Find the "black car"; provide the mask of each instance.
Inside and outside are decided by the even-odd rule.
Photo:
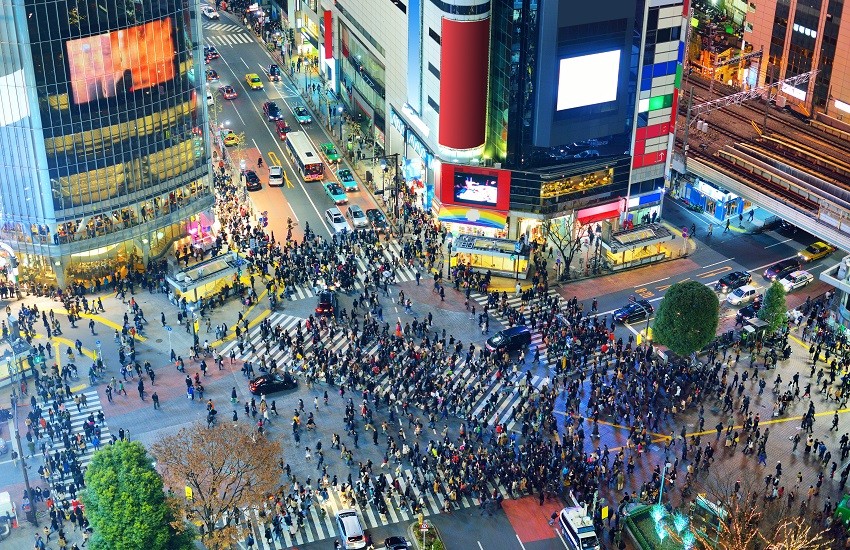
[[[754,302],[740,309],[737,314],[736,319],[738,323],[742,323],[745,321],[755,317],[760,309],[763,302],[759,301],[758,302]]]
[[[393,536],[385,539],[385,542],[384,542],[386,550],[406,550],[410,548],[410,544],[405,537],[399,536]]]
[[[251,393],[255,395],[268,394],[297,388],[298,384],[297,380],[287,373],[271,373],[262,375],[254,379],[249,382],[249,389]]]
[[[631,302],[613,312],[613,317],[615,321],[622,323],[630,322],[647,318],[649,316],[654,312],[654,307],[646,300],[636,300],[638,301]]]
[[[275,64],[271,64],[269,68],[268,74],[271,81],[281,81],[281,75],[280,68]]]
[[[388,228],[388,222],[386,216],[378,209],[366,209],[366,216],[371,226],[376,233],[386,232]]]
[[[283,115],[276,103],[271,101],[263,103],[263,112],[267,117],[269,121],[277,121],[283,119]]]
[[[781,280],[791,273],[801,269],[802,265],[798,259],[795,257],[778,262],[766,269],[763,275],[765,279],[772,281],[777,280]]]
[[[716,283],[715,288],[716,291],[724,292],[729,292],[750,283],[752,279],[751,275],[745,271],[735,271],[724,276]]]
[[[204,46],[204,55],[206,60],[218,59],[221,56],[214,46]]]
[[[528,346],[531,340],[531,331],[527,326],[519,325],[502,330],[498,332],[486,341],[486,346],[488,350],[502,353],[515,351]]]
[[[244,175],[246,184],[246,189],[249,191],[256,191],[261,189],[262,187],[259,177],[253,170],[246,170],[243,175]]]
[[[339,309],[337,294],[335,292],[326,289],[319,292],[318,301],[315,311],[317,315],[336,316]]]

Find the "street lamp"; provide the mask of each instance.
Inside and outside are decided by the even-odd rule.
[[[339,121],[339,129],[340,141],[342,144],[343,138],[343,118],[342,114],[344,111],[344,107],[343,109],[342,105],[338,105],[337,108],[337,114]]]
[[[21,467],[24,479],[25,489],[30,509],[26,514],[27,519],[35,526],[39,526],[36,513],[36,500],[33,495],[28,476],[28,467],[26,464],[26,456],[23,450],[20,435],[18,428],[18,409],[16,393],[13,393],[11,403],[14,417],[14,421],[10,425],[10,430],[14,430],[14,434],[18,452],[21,463]],[[23,377],[23,371],[19,368],[15,346],[16,342],[10,338],[9,342],[16,371],[20,371]],[[16,341],[20,341],[19,337]]]

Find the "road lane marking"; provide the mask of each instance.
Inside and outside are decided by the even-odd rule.
[[[704,278],[715,277],[722,273],[733,270],[732,266],[727,265],[719,268],[704,272],[698,275],[698,278]]]
[[[790,238],[764,247],[766,249],[783,244],[793,240],[794,239]]]
[[[643,287],[656,283],[664,281],[670,279],[670,277],[666,277],[661,279],[660,279],[646,283],[642,285],[637,285]],[[637,286],[634,288],[638,288]]]
[[[250,67],[248,63],[241,57],[240,58],[240,59],[243,63],[245,65],[246,69],[250,69]]]
[[[516,534],[516,537],[519,543],[521,548],[524,550],[526,550],[526,549],[518,534]]]
[[[710,268],[720,264],[734,260],[734,256],[733,258],[730,258],[716,262],[715,263],[704,266],[701,267],[705,269]]]

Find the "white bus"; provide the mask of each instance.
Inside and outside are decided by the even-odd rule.
[[[320,157],[315,150],[305,133],[298,131],[288,133],[286,139],[287,146],[290,156],[300,172],[305,181],[322,180],[324,177],[324,165]]]

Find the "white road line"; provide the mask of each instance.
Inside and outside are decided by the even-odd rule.
[[[790,238],[782,241],[780,241],[771,245],[765,246],[765,249],[768,249],[788,242],[793,240],[794,239]]]
[[[480,550],[483,550],[483,547],[480,541],[477,541],[478,545]]]
[[[525,547],[518,534],[517,533],[516,537],[519,543],[521,548],[524,550],[526,550]]]
[[[635,288],[640,288],[649,285],[664,281],[670,279],[670,277],[667,277],[653,281],[641,284],[634,287]]]
[[[240,59],[243,63],[247,69],[250,69],[250,67],[246,61],[241,57],[240,58]]]
[[[705,266],[701,266],[700,269],[704,269],[716,266],[717,265],[734,260],[734,256],[733,258],[730,258],[719,261]]]

